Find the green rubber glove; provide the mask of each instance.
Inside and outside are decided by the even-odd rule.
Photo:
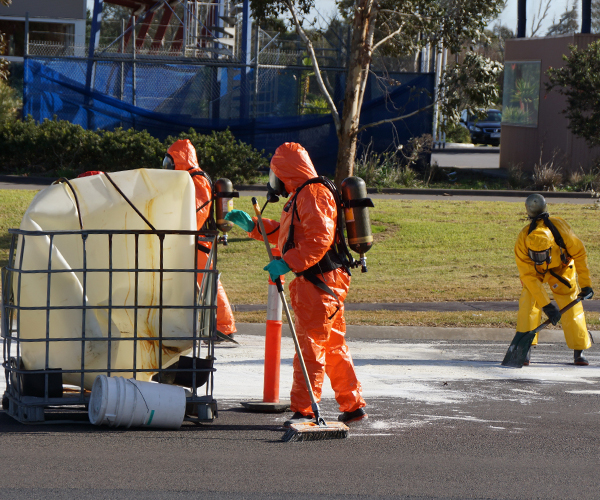
[[[268,265],[263,268],[264,270],[269,272],[271,280],[274,281],[280,276],[292,271],[283,259],[273,259]]]
[[[254,222],[249,214],[241,210],[234,209],[229,212],[225,215],[225,220],[228,220],[247,232],[251,232],[255,226]]]

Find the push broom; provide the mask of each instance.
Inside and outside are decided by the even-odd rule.
[[[344,424],[340,422],[326,422],[320,415],[320,410],[314,395],[306,367],[296,334],[293,320],[288,307],[280,277],[277,277],[274,281],[276,285],[288,322],[294,343],[296,351],[310,397],[312,410],[315,416],[315,421],[295,424],[291,425],[282,438],[284,442],[295,441],[305,441],[346,438],[350,429]],[[266,231],[263,224],[260,207],[256,198],[252,197],[252,202],[259,226],[267,251],[270,261],[274,260]]]

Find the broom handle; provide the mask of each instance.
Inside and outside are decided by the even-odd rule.
[[[300,347],[295,330],[294,324],[289,310],[280,277],[277,277],[274,281],[277,287],[284,309],[295,346],[296,353],[299,359],[305,381],[310,397],[312,409],[315,414],[317,422],[321,420],[320,411],[313,392],[312,387]],[[257,217],[258,224],[266,246],[270,261],[274,259],[262,219],[260,208],[257,199],[253,196],[252,202],[255,213]]]

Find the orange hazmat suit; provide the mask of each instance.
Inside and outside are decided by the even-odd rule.
[[[561,309],[577,298],[580,287],[591,287],[591,282],[585,246],[572,230],[566,221],[558,217],[548,218],[557,228],[565,243],[568,259],[566,263],[561,259],[560,248],[542,220],[537,221],[537,227],[528,235],[529,224],[520,232],[515,247],[515,257],[523,288],[519,303],[519,310],[517,320],[517,332],[525,332],[533,330],[541,323],[541,309],[550,303],[550,297],[542,284],[546,283],[549,285],[557,305]],[[585,350],[592,346],[587,328],[582,304],[578,303],[572,308],[562,314],[561,321],[568,349]],[[551,260],[549,264],[535,266],[528,253],[528,248],[537,252],[551,247]],[[537,345],[537,333],[532,345]]]
[[[212,201],[212,191],[210,182],[199,173],[203,171],[199,166],[195,149],[190,140],[186,139],[177,141],[166,151],[173,159],[175,166],[175,170],[181,170],[188,171],[192,177],[194,183],[196,195],[196,207],[197,231],[201,229],[210,214]],[[219,279],[217,294],[217,330],[224,334],[229,335],[237,331],[229,300]],[[208,259],[208,254],[198,249],[198,267],[203,270]],[[207,243],[199,243],[209,250],[211,245]],[[202,275],[198,275],[199,284],[202,279]]]
[[[344,300],[350,286],[350,276],[342,267],[317,275],[338,297],[339,301],[318,288],[303,276],[297,276],[289,285],[291,302],[295,315],[295,328],[316,400],[320,401],[325,373],[329,378],[341,412],[352,412],[367,405],[361,395],[361,385],[356,376],[353,362],[345,338]],[[281,256],[293,272],[300,273],[317,264],[331,247],[335,237],[337,207],[332,193],[323,184],[316,183],[305,186],[297,195],[297,219],[294,215],[294,248],[289,249]],[[275,175],[283,182],[290,197],[284,208],[279,222],[268,219],[262,219],[270,242],[282,250],[287,240],[292,216],[291,202],[297,188],[306,181],[318,176],[307,152],[301,145],[294,143],[285,143],[276,150],[270,165]],[[291,393],[291,411],[313,416],[310,398],[297,355],[293,363],[294,372]],[[250,236],[262,241],[262,237],[256,225]]]

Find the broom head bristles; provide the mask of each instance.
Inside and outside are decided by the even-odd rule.
[[[314,422],[304,422],[291,425],[282,438],[283,442],[290,442],[309,441],[333,439],[342,439],[348,437],[349,427],[341,422],[326,422],[326,426],[320,426]]]

